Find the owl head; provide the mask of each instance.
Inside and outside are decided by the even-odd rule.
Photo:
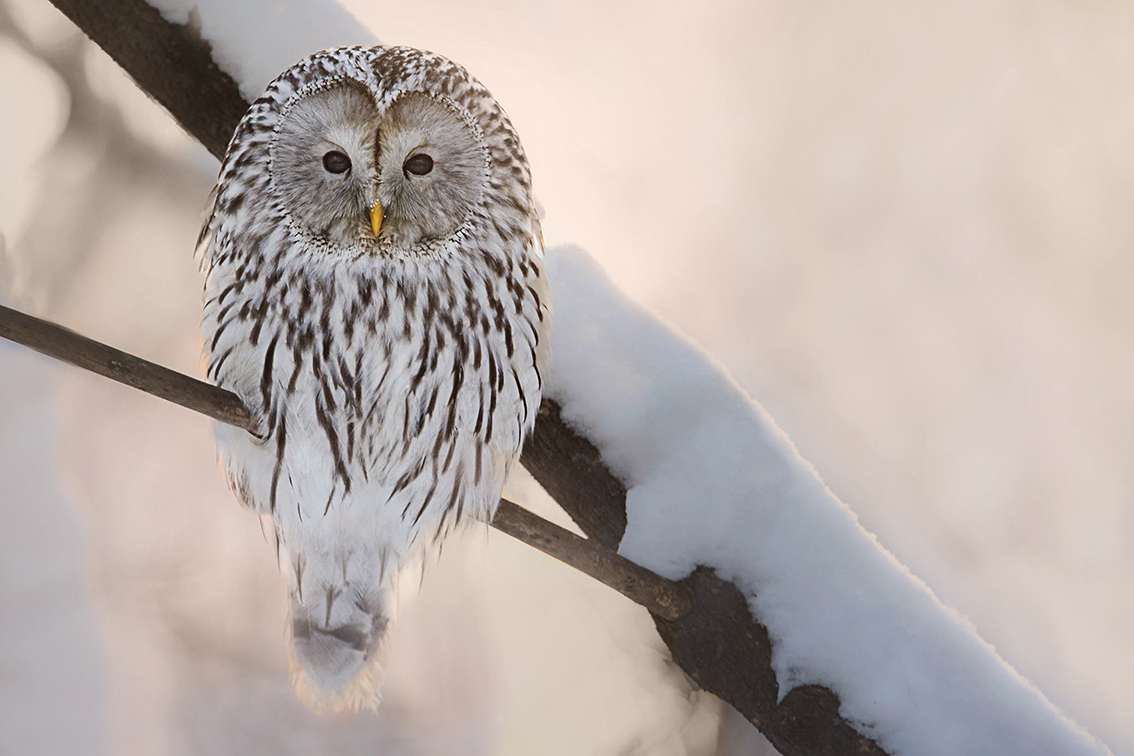
[[[405,47],[352,47],[322,51],[298,63],[275,79],[242,120],[229,147],[207,233],[253,235],[282,227],[311,254],[411,258],[470,253],[506,258],[508,252],[492,250],[518,243],[530,245],[538,234],[527,160],[508,118],[489,92],[460,66],[436,54]]]

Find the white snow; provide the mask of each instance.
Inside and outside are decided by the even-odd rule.
[[[158,9],[166,20],[179,24],[199,24],[200,36],[212,45],[214,61],[236,81],[244,98],[250,102],[257,98],[271,80],[298,60],[321,49],[349,45],[373,45],[379,43],[373,33],[361,24],[345,9],[333,0],[259,0],[255,2],[241,2],[229,0],[148,0],[149,4]]]
[[[831,492],[762,408],[741,391],[722,367],[674,331],[627,300],[583,251],[563,246],[547,252],[554,299],[553,367],[547,383],[548,395],[561,403],[567,420],[586,432],[628,486],[628,526],[620,553],[672,579],[681,579],[702,563],[745,590],[755,616],[768,627],[773,643],[773,662],[782,695],[800,684],[825,684],[841,696],[843,716],[857,722],[891,754],[985,755],[1098,754],[1110,751],[1062,715],[1034,687],[1011,669],[962,617],[939,602],[929,589],[886,551]]]

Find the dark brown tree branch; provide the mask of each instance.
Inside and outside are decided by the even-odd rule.
[[[647,609],[656,616],[662,616],[675,621],[688,614],[692,607],[690,595],[685,588],[646,569],[589,539],[583,538],[502,498],[491,526],[565,563],[605,584]]]
[[[42,354],[98,374],[195,411],[217,420],[255,433],[255,423],[250,413],[235,394],[90,339],[58,325],[0,305],[0,336],[28,347]]]
[[[603,463],[599,450],[584,436],[571,429],[562,418],[559,405],[545,398],[540,408],[535,431],[528,440],[523,451],[522,464],[566,512],[587,536],[612,550],[616,550],[621,542],[627,523],[625,503],[626,487]]]
[[[254,418],[236,394],[121,351],[73,332],[60,326],[0,305],[0,336],[48,356],[90,371],[250,432],[256,433]],[[576,535],[502,498],[491,526],[573,567],[619,592],[659,616],[677,620],[690,610],[690,598],[684,588],[626,559],[594,542]]]
[[[883,755],[884,751],[838,715],[839,699],[833,692],[821,686],[805,686],[789,691],[777,705],[778,687],[771,665],[771,646],[766,629],[752,616],[742,591],[701,567],[680,584],[692,597],[692,610],[675,620],[655,613],[655,624],[677,663],[699,685],[731,704],[755,725],[784,756]],[[231,135],[248,104],[241,99],[236,84],[215,66],[207,46],[192,29],[166,22],[144,0],[51,0],[138,82],[141,87],[168,109],[176,120],[220,159]],[[598,448],[562,420],[557,404],[546,399],[521,461],[590,538],[611,549],[617,546],[626,527],[625,486],[605,466]]]
[[[142,0],[52,0],[53,4],[117,62],[149,96],[165,107],[182,127],[199,141],[219,160],[223,159],[229,141],[249,103],[244,101],[235,82],[220,70],[212,57],[210,48],[193,29],[167,22],[155,8]]]

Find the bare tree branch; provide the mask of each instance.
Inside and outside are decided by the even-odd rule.
[[[255,419],[236,394],[116,349],[73,332],[60,326],[0,305],[0,336],[33,349],[43,354],[98,374],[255,434]],[[676,621],[690,610],[690,598],[684,588],[626,559],[596,543],[580,537],[502,498],[491,526],[573,567],[619,592],[659,616]]]
[[[28,347],[45,355],[96,373],[234,426],[255,433],[255,421],[240,399],[235,394],[90,339],[63,327],[0,305],[0,336]]]
[[[771,645],[766,628],[752,616],[743,592],[708,569],[700,568],[679,584],[692,599],[692,609],[675,620],[654,610],[655,625],[675,660],[697,684],[727,701],[755,725],[784,756],[885,755],[885,751],[839,716],[838,695],[825,687],[810,685],[792,689],[777,704],[779,689],[771,662]],[[231,78],[219,70],[206,43],[190,28],[166,22],[145,0],[50,0],[126,70],[143,89],[165,106],[179,123],[217,157],[222,158],[232,132],[247,106]],[[604,464],[599,449],[561,419],[559,407],[546,398],[521,461],[593,541],[612,549],[619,543],[626,527],[625,486]],[[515,512],[502,504],[505,520]],[[674,606],[684,606],[683,599],[675,599]]]
[[[645,607],[653,614],[675,621],[688,614],[692,608],[691,596],[682,585],[666,579],[585,538],[580,537],[502,498],[496,514],[491,523],[493,527],[563,562],[611,587],[636,603]]]

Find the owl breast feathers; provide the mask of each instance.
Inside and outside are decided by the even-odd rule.
[[[258,435],[218,425],[217,442],[230,485],[247,507],[272,517],[290,575],[290,668],[301,698],[318,709],[377,705],[385,633],[393,614],[393,580],[417,551],[435,544],[465,518],[490,519],[539,406],[548,345],[550,304],[528,163],[513,127],[490,93],[461,67],[437,55],[405,47],[352,48],[324,51],[300,62],[273,81],[241,121],[231,141],[200,242],[207,273],[203,319],[208,377],[238,394],[259,418]]]

